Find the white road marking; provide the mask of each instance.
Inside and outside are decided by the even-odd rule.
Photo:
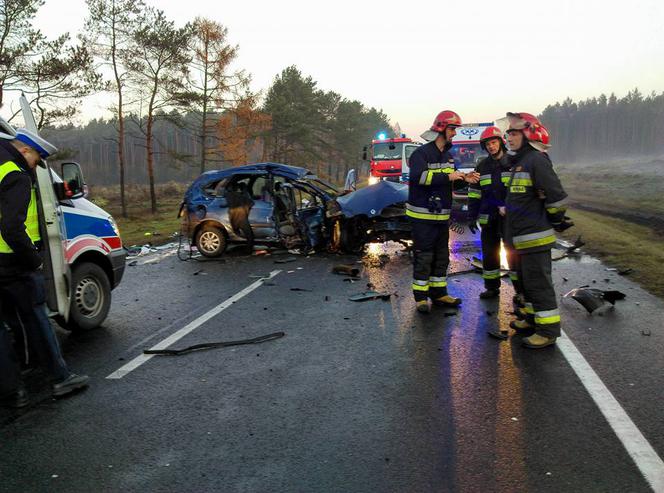
[[[563,332],[557,342],[559,348],[587,391],[602,413],[630,456],[654,491],[658,493],[664,492],[664,462],[659,456],[603,382],[566,334]]]
[[[274,278],[282,270],[276,270],[271,272],[268,276],[258,280],[248,286],[227,300],[213,308],[170,336],[150,348],[153,350],[165,349],[226,309],[262,285],[264,281]],[[141,354],[105,378],[110,379],[120,379],[151,359],[154,355]]]

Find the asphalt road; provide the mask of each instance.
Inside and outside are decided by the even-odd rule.
[[[500,301],[479,301],[482,279],[477,273],[449,277],[450,292],[465,299],[460,311],[440,309],[428,315],[415,314],[410,289],[411,259],[397,245],[373,246],[362,264],[357,257],[328,255],[298,256],[295,262],[276,265],[277,256],[255,257],[229,256],[226,262],[181,262],[169,251],[138,259],[116,291],[110,316],[102,328],[82,335],[61,334],[66,358],[74,370],[92,376],[89,390],[55,402],[39,374],[31,376],[32,406],[22,413],[0,410],[0,492],[129,492],[138,491],[191,492],[334,491],[344,492],[551,491],[652,492],[636,461],[657,480],[662,471],[637,448],[635,461],[626,449],[638,430],[656,456],[664,457],[664,303],[588,256],[569,257],[553,264],[558,293],[583,285],[624,291],[628,297],[602,316],[590,315],[571,298],[561,301],[564,331],[636,428],[618,419],[622,442],[587,390],[599,388],[569,364],[570,351],[558,346],[535,352],[521,347],[518,336],[503,342],[486,336],[489,328],[508,326],[512,291],[505,280]],[[169,347],[250,338],[282,330],[287,336],[266,343],[150,358],[120,378],[108,378],[147,349],[186,327],[193,329]],[[465,270],[478,242],[469,236],[453,236],[454,261],[449,271]],[[389,301],[350,302],[348,296],[365,290],[367,283],[394,294]],[[351,283],[330,271],[337,263],[357,263],[363,280]],[[274,276],[263,284],[256,276]]]

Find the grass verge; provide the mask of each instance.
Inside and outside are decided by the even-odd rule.
[[[609,266],[620,268],[631,268],[635,271],[628,277],[636,282],[653,294],[664,298],[664,237],[647,227],[603,215],[571,208],[569,214],[576,226],[565,232],[562,236],[572,241],[580,234],[585,242],[585,251],[599,258]]]
[[[123,243],[127,247],[134,245],[143,245],[149,243],[156,245],[167,243],[175,240],[171,235],[180,230],[180,219],[176,217],[180,203],[179,200],[162,200],[159,205],[159,211],[154,215],[150,213],[150,202],[130,204],[128,218],[121,217],[120,210],[115,211],[111,206],[108,210],[113,215],[118,225]]]
[[[149,243],[156,245],[167,243],[173,241],[172,234],[180,231],[180,220],[176,217],[187,185],[173,182],[156,185],[156,192],[158,207],[158,211],[155,215],[150,212],[150,196],[147,186],[129,185],[126,190],[127,206],[127,218],[122,218],[121,211],[119,186],[99,187],[91,187],[89,199],[97,205],[103,208],[113,216],[119,227],[123,244],[127,247],[134,245],[143,245]]]

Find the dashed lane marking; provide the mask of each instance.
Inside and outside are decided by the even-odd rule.
[[[167,348],[172,344],[176,342],[241,299],[262,285],[263,282],[273,278],[281,272],[281,270],[274,270],[266,277],[256,281],[225,301],[194,320],[178,331],[149,349],[158,350]],[[109,379],[120,379],[151,359],[154,355],[141,354],[105,378]]]
[[[656,493],[664,493],[664,463],[650,444],[584,357],[566,334],[562,332],[557,344],[566,359],[596,404],[648,483]]]

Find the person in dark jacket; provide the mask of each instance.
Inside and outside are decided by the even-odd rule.
[[[495,298],[499,295],[501,272],[500,260],[501,242],[505,234],[504,227],[506,184],[509,179],[511,164],[501,130],[495,126],[490,126],[483,131],[480,137],[480,146],[490,154],[479,163],[474,170],[480,175],[480,181],[475,184],[471,184],[468,191],[469,209],[468,218],[470,231],[475,235],[478,221],[481,228],[481,237],[483,272],[485,291],[479,294],[481,299]],[[521,290],[516,271],[516,257],[511,249],[506,249],[507,257],[510,268],[510,277],[513,283],[517,297]]]
[[[15,337],[24,337],[30,353],[36,356],[40,363],[49,370],[54,380],[52,387],[54,397],[62,396],[87,385],[88,376],[72,374],[64,360],[56,337],[46,313],[44,277],[41,272],[42,260],[39,248],[41,241],[34,168],[39,165],[44,166],[43,159],[56,151],[55,147],[35,134],[20,128],[13,140],[0,139],[0,311],[14,308],[20,327],[12,327]],[[29,404],[27,392],[21,380],[16,356],[7,336],[5,324],[0,319],[0,331],[4,331],[0,337],[0,377],[3,381],[0,387],[14,393],[14,405],[19,408]]]
[[[462,124],[460,117],[454,112],[447,110],[438,114],[430,130],[422,134],[422,138],[430,142],[414,150],[409,160],[410,173],[408,202],[406,212],[412,223],[412,234],[414,257],[414,270],[412,287],[418,312],[427,313],[431,310],[428,301],[430,297],[434,305],[449,306],[458,306],[462,300],[448,294],[446,276],[449,263],[449,222],[452,205],[452,187],[460,188],[465,185],[464,181],[475,182],[479,180],[479,175],[473,174],[466,175],[456,170],[453,159],[449,152],[452,139],[456,134],[456,128]]]
[[[564,202],[567,196],[545,150],[549,148],[549,133],[536,117],[527,113],[507,113],[509,124],[508,137],[512,166],[507,188],[506,205],[506,240],[518,255],[519,277],[522,284],[526,308],[526,319],[514,321],[509,325],[519,333],[530,336],[524,338],[523,345],[530,348],[538,349],[554,344],[560,335],[560,315],[551,275],[551,249],[556,241],[555,231],[563,231],[573,224],[566,221]]]

